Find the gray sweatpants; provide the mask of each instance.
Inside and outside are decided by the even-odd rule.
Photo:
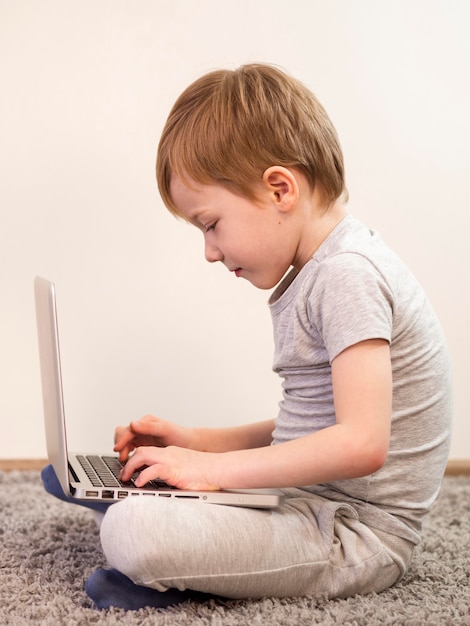
[[[284,490],[288,497],[279,509],[270,511],[202,504],[191,501],[172,501],[162,498],[131,498],[110,507],[101,523],[101,542],[109,564],[123,573],[136,583],[164,591],[170,588],[195,590],[231,598],[287,597],[309,595],[333,598],[384,590],[392,585],[402,577],[411,558],[413,547],[410,542],[380,531],[372,530],[359,521],[356,511],[349,505],[331,501],[298,489]]]

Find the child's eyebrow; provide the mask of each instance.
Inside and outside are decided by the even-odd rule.
[[[204,226],[200,220],[196,217],[191,217],[186,219],[192,225],[198,228],[199,229],[204,229]]]
[[[200,208],[195,210],[188,215],[185,219],[191,224],[196,227],[202,230],[205,230],[208,220],[211,219],[210,213],[206,207]]]

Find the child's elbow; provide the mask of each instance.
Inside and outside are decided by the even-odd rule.
[[[366,454],[364,454],[365,465],[364,470],[364,475],[372,474],[380,470],[384,465],[388,456],[388,441],[386,442],[375,442],[369,446]]]

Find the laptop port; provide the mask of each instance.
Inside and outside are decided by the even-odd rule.
[[[118,491],[118,499],[123,499],[127,497],[128,496],[128,492],[126,491]]]
[[[98,491],[88,491],[88,489],[85,493],[86,497],[98,497],[99,495]]]
[[[114,495],[114,494],[113,490],[103,490],[101,494],[101,497],[104,499],[113,499]]]

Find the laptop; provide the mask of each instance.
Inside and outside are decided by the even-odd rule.
[[[177,489],[159,480],[153,481],[142,488],[137,488],[132,481],[128,483],[121,482],[118,477],[122,464],[117,457],[111,454],[107,455],[74,454],[67,452],[66,427],[63,395],[55,287],[53,283],[41,277],[36,277],[34,284],[44,415],[47,453],[64,493],[78,500],[102,501],[113,502],[122,500],[128,497],[163,497],[176,501],[180,499],[189,499],[203,503],[208,503],[257,508],[275,508],[283,501],[283,493],[275,489],[235,489],[215,491],[189,491]]]

